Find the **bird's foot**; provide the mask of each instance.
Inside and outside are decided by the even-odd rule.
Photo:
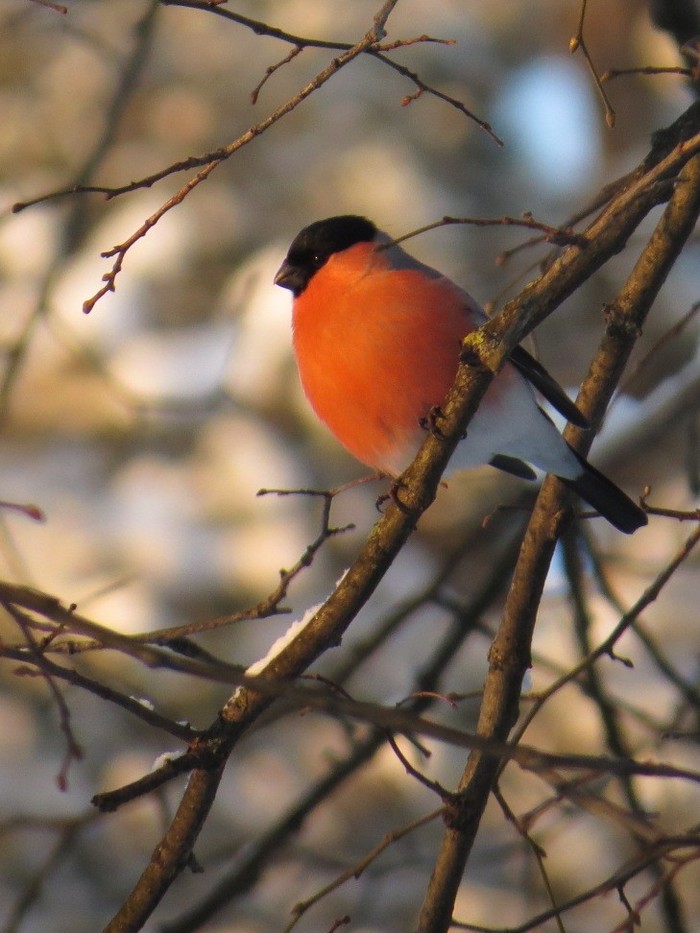
[[[440,406],[436,405],[429,410],[428,414],[420,419],[419,423],[422,429],[429,431],[434,436],[442,440],[445,436],[437,423],[444,418],[444,414]]]

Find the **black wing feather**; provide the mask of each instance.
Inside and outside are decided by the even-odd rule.
[[[521,373],[553,406],[558,411],[571,423],[582,428],[588,428],[589,424],[586,418],[569,398],[564,391],[542,365],[519,345],[512,353],[510,358],[512,362]]]
[[[576,451],[570,448],[581,466],[581,474],[574,480],[560,477],[563,483],[573,490],[592,506],[615,527],[624,533],[629,534],[647,524],[648,520],[644,510],[635,503],[610,480],[587,461]]]
[[[501,454],[496,454],[490,461],[490,465],[502,471],[522,479],[530,481],[537,479],[537,475],[533,469],[527,464],[520,459]]]

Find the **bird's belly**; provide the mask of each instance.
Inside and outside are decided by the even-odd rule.
[[[417,378],[407,379],[403,368],[381,366],[378,371],[365,360],[346,359],[331,370],[319,365],[300,368],[303,388],[316,413],[345,447],[359,460],[374,468],[390,475],[398,475],[412,460],[424,436],[424,430],[421,425],[433,405],[439,404],[452,380],[443,380],[439,390],[426,393],[425,387]],[[380,378],[375,375],[379,370]]]
[[[453,288],[433,283],[428,290],[420,276],[390,273],[356,278],[351,285],[342,288],[329,277],[329,286],[313,279],[306,292],[296,300],[294,312],[294,346],[304,391],[316,412],[345,447],[362,462],[391,475],[397,475],[411,462],[426,433],[421,425],[433,406],[441,406],[456,374],[462,337],[471,329],[464,295]]]

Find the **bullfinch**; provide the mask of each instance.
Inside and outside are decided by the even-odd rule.
[[[293,344],[302,386],[315,412],[339,440],[358,460],[391,477],[396,477],[411,463],[424,437],[425,425],[435,407],[442,404],[455,378],[463,338],[487,319],[476,300],[440,272],[414,259],[367,218],[347,214],[318,221],[304,228],[294,239],[274,281],[293,293]],[[533,387],[573,424],[586,427],[586,419],[545,369],[521,347],[517,348],[492,382],[452,459],[451,468],[460,469],[489,464],[526,479],[537,478],[529,464],[560,478],[619,530],[629,534],[648,522],[645,512],[568,444],[537,403]]]

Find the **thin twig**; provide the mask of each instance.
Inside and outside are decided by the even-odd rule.
[[[387,833],[377,845],[352,866],[344,871],[327,885],[310,897],[297,903],[292,909],[293,920],[284,928],[284,933],[289,933],[305,913],[313,906],[333,891],[352,878],[358,879],[371,863],[389,847],[407,835],[435,820],[443,813],[442,808],[438,808],[400,828]]]
[[[31,0],[34,2],[45,7],[53,10],[63,15],[67,15],[69,9],[61,4],[56,3],[51,0]]]
[[[522,736],[543,705],[566,684],[574,680],[597,660],[604,656],[617,659],[614,650],[616,643],[635,622],[647,607],[656,600],[666,585],[673,577],[676,571],[691,553],[700,540],[700,526],[686,541],[674,557],[664,568],[636,602],[622,617],[607,637],[594,649],[576,665],[544,691],[538,695],[532,707],[514,732],[511,741],[517,741]]]
[[[604,105],[606,124],[611,128],[615,126],[616,115],[605,90],[602,83],[602,80],[595,67],[583,35],[586,10],[587,0],[581,0],[580,14],[577,29],[575,34],[570,40],[569,45],[569,49],[572,54],[580,49],[585,59],[587,65]]]
[[[692,70],[678,66],[673,67],[649,66],[643,67],[621,69],[609,69],[600,76],[600,81],[604,83],[622,76],[637,75],[647,75],[652,76],[666,74],[672,74],[687,77],[692,77]]]
[[[665,839],[629,861],[604,881],[590,887],[554,908],[542,912],[521,924],[504,929],[462,922],[453,918],[451,926],[455,929],[472,931],[472,933],[527,933],[537,930],[554,917],[563,915],[576,907],[617,890],[645,870],[649,864],[662,858],[676,857],[675,853],[691,847],[696,848],[700,840],[696,832],[685,838]],[[695,854],[694,859],[700,857]]]
[[[526,212],[519,218],[506,216],[499,218],[479,218],[443,216],[440,220],[422,226],[394,239],[388,244],[382,248],[399,243],[434,229],[450,225],[468,225],[480,227],[490,227],[514,226],[542,231],[545,236],[538,238],[539,242],[545,241],[553,243],[559,246],[572,245],[585,246],[585,237],[569,228],[558,228],[535,220],[530,213]]]
[[[71,723],[71,714],[65,699],[57,686],[52,672],[44,662],[40,648],[27,622],[27,617],[16,607],[6,602],[0,603],[15,621],[22,632],[26,642],[28,651],[36,665],[40,675],[44,680],[48,687],[58,711],[60,726],[66,741],[66,749],[62,763],[56,778],[59,789],[66,792],[68,786],[68,771],[72,762],[82,760],[84,753],[75,736]]]

